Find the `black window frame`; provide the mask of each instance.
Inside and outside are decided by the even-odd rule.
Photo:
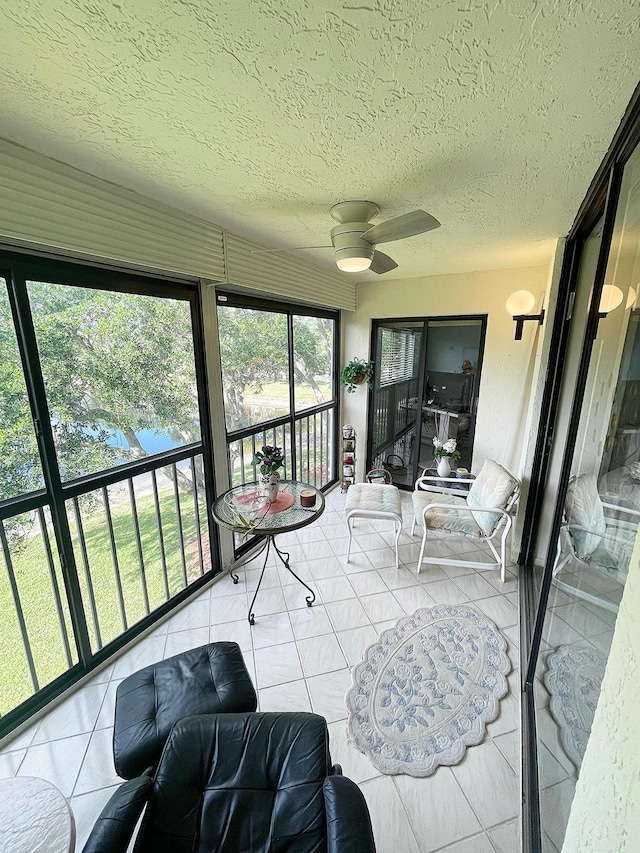
[[[100,666],[136,637],[152,626],[222,571],[219,555],[218,532],[209,512],[214,500],[214,467],[208,383],[205,357],[202,294],[200,282],[130,272],[106,265],[99,267],[80,260],[52,258],[47,253],[29,252],[0,251],[0,275],[6,283],[43,470],[46,488],[0,502],[0,519],[49,506],[67,599],[78,661],[0,719],[0,739],[82,678]],[[200,441],[99,472],[63,482],[60,477],[27,287],[29,280],[151,297],[172,298],[188,303],[190,307],[200,422]],[[210,539],[211,568],[99,649],[92,652],[76,560],[65,503],[78,495],[170,465],[202,453],[205,477],[206,522],[200,520]]]
[[[295,423],[329,410],[334,410],[333,441],[333,451],[332,460],[334,476],[321,490],[326,491],[334,486],[338,481],[339,444],[340,378],[339,360],[341,333],[341,315],[339,311],[301,303],[285,303],[278,300],[250,296],[222,289],[216,291],[216,307],[228,307],[262,311],[286,315],[287,320],[288,357],[289,367],[289,414],[266,420],[250,426],[230,431],[226,429],[226,446],[233,442],[250,437],[258,432],[266,432],[290,424],[292,443],[291,447],[293,480],[297,469],[297,454],[295,446]],[[293,320],[295,316],[305,316],[329,319],[335,322],[334,330],[332,375],[333,395],[330,401],[296,411],[294,393],[294,339]],[[237,557],[251,548],[255,543],[250,540],[234,549]],[[230,458],[227,451],[227,466]]]

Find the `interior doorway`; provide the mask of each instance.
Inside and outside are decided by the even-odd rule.
[[[391,474],[395,485],[411,489],[419,474],[435,465],[433,439],[456,439],[460,459],[451,466],[471,470],[476,417],[487,316],[460,316],[447,318],[428,317],[372,321],[372,356],[375,366],[369,411],[367,469],[386,468]]]

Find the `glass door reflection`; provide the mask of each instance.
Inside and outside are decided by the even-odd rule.
[[[598,221],[583,245],[553,453],[546,490],[549,520],[554,505],[561,501],[562,520],[558,539],[541,543],[547,550],[545,576],[552,579],[545,607],[540,650],[535,665],[534,694],[535,700],[543,853],[556,853],[562,848],[573,797],[598,700],[640,518],[640,352],[638,293],[640,272],[640,149],[636,149],[625,168],[610,246],[603,245],[603,223]],[[601,251],[608,252],[601,294],[594,285]],[[571,423],[576,429],[574,442],[564,443],[571,434]],[[564,498],[563,473],[570,476]],[[541,529],[552,530],[552,524],[543,519]]]

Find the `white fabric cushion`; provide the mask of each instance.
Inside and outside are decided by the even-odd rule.
[[[345,504],[345,515],[354,512],[372,517],[377,513],[387,513],[402,519],[402,509],[399,491],[396,486],[383,484],[355,483],[348,488]]]
[[[565,513],[568,523],[586,529],[584,530],[571,530],[574,548],[578,558],[585,561],[591,556],[601,543],[606,531],[606,524],[603,507],[598,492],[597,481],[595,475],[589,474],[583,474],[569,482],[565,504]]]
[[[481,531],[474,519],[472,514],[466,511],[467,504],[464,498],[446,494],[415,490],[412,495],[412,500],[416,522],[422,524],[423,510],[427,505],[435,503],[442,504],[447,504],[447,508],[433,508],[427,512],[427,527],[443,529],[453,532],[476,537],[481,536]]]
[[[467,498],[467,506],[472,507],[494,507],[504,509],[508,500],[513,493],[517,485],[517,480],[504,468],[493,460],[487,459],[472,485]],[[473,516],[485,536],[490,536],[502,517],[500,513],[490,512],[474,512]]]

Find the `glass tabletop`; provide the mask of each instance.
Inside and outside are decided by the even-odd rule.
[[[247,483],[233,488],[218,497],[212,507],[214,520],[223,527],[238,532],[248,530],[252,533],[274,535],[306,526],[321,516],[325,508],[325,500],[322,492],[310,484],[288,480],[280,480],[279,493],[289,493],[293,498],[293,503],[289,507],[273,513],[260,511],[252,524],[244,524],[238,519],[237,502],[229,498],[246,498],[249,502],[253,496],[261,491],[261,485],[257,482]],[[307,508],[300,505],[300,495],[303,490],[312,490],[315,494],[315,506]]]
[[[469,491],[475,479],[475,475],[469,473],[463,477],[457,475],[453,469],[449,477],[455,477],[457,482],[451,482],[443,483],[442,486],[452,491],[467,492]],[[436,468],[427,468],[423,470],[423,475],[440,479]]]

